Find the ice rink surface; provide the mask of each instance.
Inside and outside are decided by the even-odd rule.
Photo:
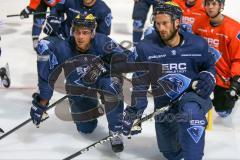
[[[27,5],[28,1],[22,0],[0,0],[0,34],[2,38],[0,45],[2,49],[2,55],[0,59],[0,67],[9,62],[12,82],[11,88],[7,89],[0,87],[0,126],[6,132],[29,118],[29,112],[31,104],[31,95],[36,89],[37,84],[36,63],[36,54],[32,47],[31,33],[32,17],[21,21],[19,17],[11,18],[5,18],[9,14],[18,14]],[[63,121],[56,117],[54,109],[49,111],[50,118],[42,124],[38,129],[30,123],[0,141],[0,159],[32,159],[62,159],[108,135],[107,125],[105,116],[100,118],[98,126],[92,135],[83,135],[78,133],[73,123]],[[240,160],[240,103],[238,102],[231,117],[225,120],[219,119],[214,111],[213,114],[213,130],[207,131],[206,136],[205,154],[204,159],[215,160]],[[142,134],[135,136],[130,140],[124,138],[125,150],[118,156],[112,152],[109,143],[100,145],[96,148],[89,151],[76,158],[82,160],[153,160],[162,160],[163,158],[158,150],[156,142],[154,125],[154,121],[149,121],[143,124],[143,130]],[[131,40],[131,35],[132,25],[131,14],[133,6],[133,0],[105,0],[112,10],[113,16],[113,25],[111,37],[120,42],[123,40]],[[227,0],[224,13],[240,21],[240,0]],[[64,95],[55,92],[51,102],[53,102]],[[153,109],[150,103],[146,113],[150,113]],[[147,26],[150,25],[148,20]]]

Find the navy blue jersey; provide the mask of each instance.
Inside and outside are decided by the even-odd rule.
[[[210,74],[215,75],[215,68],[213,55],[208,52],[208,45],[206,41],[202,38],[198,36],[190,34],[191,33],[180,32],[180,34],[183,38],[181,45],[174,47],[169,47],[165,45],[158,34],[155,32],[147,36],[146,36],[144,40],[140,41],[136,48],[134,53],[136,62],[149,62],[148,68],[149,72],[148,74],[141,72],[134,73],[134,77],[146,77],[141,80],[146,82],[137,83],[133,82],[133,90],[137,92],[139,90],[148,90],[150,83],[152,89],[155,96],[154,101],[156,106],[160,106],[161,103],[169,103],[169,100],[174,100],[184,92],[189,86],[193,80],[197,79],[198,73],[202,71],[206,71],[212,73]],[[133,93],[132,98],[132,105],[134,105],[140,109],[144,109],[146,102],[137,101],[137,99]],[[158,89],[166,91],[163,97],[162,92],[158,93]],[[158,68],[156,64],[161,64]]]
[[[50,15],[54,15],[59,17],[60,18],[62,14],[62,13],[66,13],[67,18],[63,25],[65,35],[67,36],[65,37],[69,37],[70,33],[70,29],[71,27],[72,21],[79,13],[82,14],[93,14],[96,18],[97,23],[97,27],[96,32],[101,33],[107,35],[109,35],[111,30],[111,26],[112,16],[110,8],[101,0],[96,0],[96,3],[91,7],[85,7],[83,3],[83,0],[61,0],[56,6],[52,8]]]
[[[67,82],[74,85],[81,85],[79,81],[85,70],[88,66],[90,62],[89,56],[96,57],[105,58],[109,55],[116,54],[122,54],[124,51],[124,49],[107,36],[103,34],[97,33],[91,42],[91,46],[89,50],[83,53],[76,49],[75,42],[72,36],[68,40],[63,40],[57,37],[48,37],[43,39],[39,42],[37,50],[38,56],[38,72],[39,82],[38,84],[40,92],[40,97],[48,100],[52,97],[53,89],[49,84],[55,83],[55,81],[58,77],[62,69],[63,68]],[[50,75],[54,75],[55,79],[49,79]],[[109,69],[108,64],[106,64],[107,71]],[[83,58],[79,56],[83,56],[86,58]],[[76,57],[80,57],[80,58],[75,59]]]

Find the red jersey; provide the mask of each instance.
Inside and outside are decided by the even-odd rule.
[[[36,8],[40,5],[41,1],[44,1],[47,6],[52,7],[56,5],[57,3],[61,1],[62,0],[30,0],[30,1],[29,5],[28,5],[31,9],[36,10]]]
[[[199,19],[194,23],[193,28],[192,28],[194,33],[201,36],[207,40],[210,47],[212,47],[217,50],[220,54],[220,58],[216,63],[216,67],[217,75],[216,77],[217,85],[225,88],[229,88],[230,84],[230,80],[233,76],[240,75],[240,26],[239,22],[236,21],[227,16],[224,15],[224,18],[221,24],[215,27],[211,26],[210,23],[210,19],[207,15]]]
[[[182,21],[183,24],[188,24],[192,26],[195,21],[196,18],[200,18],[201,16],[206,15],[203,4],[203,0],[197,0],[195,5],[191,7],[187,7],[185,3],[185,0],[173,0],[173,2],[177,3],[179,5],[183,12]]]

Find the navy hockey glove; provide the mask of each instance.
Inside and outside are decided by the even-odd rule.
[[[86,71],[83,77],[84,82],[89,83],[95,83],[97,81],[98,77],[105,73],[106,73],[107,70],[106,69],[104,65],[104,62],[98,57],[97,57],[93,59],[91,63],[86,69]]]
[[[228,92],[229,92],[229,95],[231,99],[235,101],[238,100],[238,96],[240,95],[240,76],[233,76],[235,77],[231,78],[230,83],[230,88]]]
[[[131,134],[131,135],[135,135],[136,134],[141,133],[142,127],[141,129],[141,124],[138,125],[133,127],[133,124],[137,122],[141,117],[142,114],[138,114],[138,113],[135,107],[127,106],[127,107],[123,113],[123,123],[122,121],[123,127],[123,135],[127,136]]]
[[[211,72],[205,71],[203,71],[198,74],[198,78],[197,83],[195,89],[196,93],[203,98],[205,98],[209,97],[211,93],[212,93],[215,87],[216,81],[214,76]]]
[[[39,94],[38,94],[34,96],[32,102],[32,106],[30,110],[30,115],[32,120],[34,124],[38,127],[40,123],[41,122],[47,119],[48,118],[49,118],[48,114],[46,112],[47,108],[48,107],[40,104],[40,99]]]
[[[20,18],[22,19],[27,18],[29,18],[29,13],[30,15],[33,11],[33,9],[32,9],[28,6],[22,10],[20,14]]]
[[[60,31],[61,26],[61,22],[60,18],[59,18],[55,16],[48,16],[46,20],[46,24],[43,30],[45,34],[46,34],[50,36],[58,36]]]

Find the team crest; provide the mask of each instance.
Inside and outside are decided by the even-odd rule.
[[[189,134],[196,144],[197,143],[198,143],[202,136],[204,131],[205,127],[201,126],[193,126],[187,129],[187,130]]]
[[[162,77],[158,80],[158,84],[162,87],[164,91],[167,95],[167,96],[171,98],[172,100],[176,98],[187,89],[191,81],[192,80],[183,75],[179,74],[169,74],[167,75]]]

